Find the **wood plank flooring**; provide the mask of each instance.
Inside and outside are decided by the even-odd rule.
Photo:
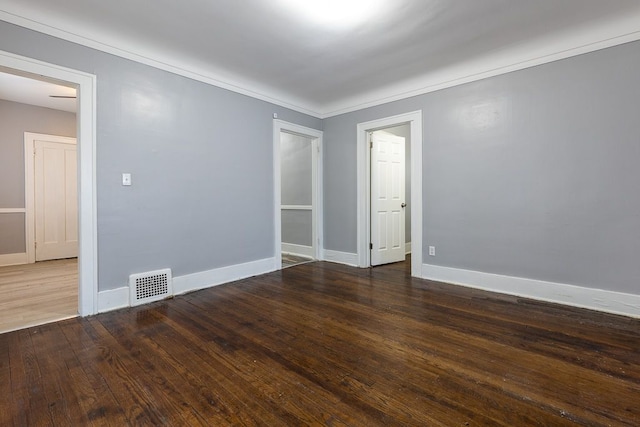
[[[414,425],[419,426],[553,426],[576,425],[601,426],[640,426],[640,320],[631,319],[409,278],[408,262],[370,269],[359,269],[323,262],[314,262],[144,306],[83,318],[77,318],[0,335],[0,426],[54,425],[283,426],[301,425],[366,426]]]
[[[59,260],[39,262],[30,264],[4,267],[0,267],[0,333],[51,322],[76,316],[78,312],[78,274],[77,259],[64,259]]]
[[[281,258],[282,268],[287,268],[293,266],[310,262],[314,260],[311,258],[305,257],[286,253],[282,253]]]

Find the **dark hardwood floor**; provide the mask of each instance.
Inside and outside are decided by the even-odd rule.
[[[173,426],[284,425],[374,426],[378,425],[459,426],[500,425],[512,426],[611,425],[640,426],[640,321],[632,319],[409,278],[408,266],[403,263],[363,270],[320,261],[139,307],[86,318],[77,318],[0,335],[0,426],[167,425]]]

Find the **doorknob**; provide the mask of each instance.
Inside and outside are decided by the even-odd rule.
[[[407,207],[406,206],[406,203],[402,203],[401,206],[403,208]]]

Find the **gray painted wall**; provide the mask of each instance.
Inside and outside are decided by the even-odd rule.
[[[8,254],[25,253],[26,249],[25,222],[25,213],[0,213],[0,255]]]
[[[283,205],[312,205],[312,139],[301,136],[281,132],[281,200]],[[282,231],[281,238],[283,243],[287,243],[308,246],[312,246],[312,212],[301,210],[282,210],[281,227]]]
[[[422,109],[423,113],[423,261],[437,265],[638,294],[640,239],[640,169],[638,165],[640,152],[640,43],[636,42],[331,118],[324,120],[325,159],[325,248],[356,253],[356,127],[357,123]],[[429,244],[437,247],[437,257],[428,257],[426,248]]]
[[[0,208],[25,208],[25,186],[24,156],[24,132],[40,133],[71,137],[76,137],[76,116],[72,113],[18,103],[4,100],[0,100]],[[0,214],[0,254],[22,253],[26,252],[24,227],[25,215],[21,214]]]
[[[284,243],[293,244],[311,247],[313,245],[312,230],[312,212],[308,210],[283,210],[281,218],[282,224],[281,241]]]
[[[403,125],[384,129],[385,131],[401,137],[405,138],[405,201],[406,205],[405,210],[405,240],[407,243],[411,242],[411,165],[411,137],[410,126],[408,123]]]
[[[282,132],[281,137],[281,199],[283,205],[312,205],[312,140],[303,136],[289,134]]]
[[[243,263],[274,256],[274,216],[272,144],[273,112],[282,120],[321,130],[321,120],[281,107],[9,24],[0,21],[0,49],[17,54],[91,73],[97,75],[97,179],[98,273],[99,291],[128,285],[128,274],[167,267],[177,276]],[[127,188],[120,185],[122,172],[131,172],[133,185]]]
[[[0,49],[98,75],[98,144],[97,151],[99,290],[124,286],[129,273],[169,266],[179,275],[273,256],[273,195],[271,135],[273,112],[286,121],[324,130],[324,156],[325,248],[356,253],[356,123],[421,109],[423,111],[423,245],[436,245],[438,257],[427,259],[432,264],[634,293],[638,293],[640,238],[639,157],[640,43],[632,43],[331,118],[321,121],[289,110],[8,24],[0,21]],[[121,171],[132,172],[134,185],[126,189],[119,184]]]

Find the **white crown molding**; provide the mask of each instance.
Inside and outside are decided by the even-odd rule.
[[[574,33],[561,39],[532,43],[525,46],[520,45],[510,50],[483,57],[479,59],[439,70],[408,81],[401,82],[364,95],[342,100],[330,105],[323,106],[323,119],[412,97],[484,79],[549,63],[623,44],[640,40],[639,16],[634,18],[633,25],[623,25],[613,28],[608,27],[599,31]]]
[[[126,49],[118,46],[118,42],[113,40],[100,41],[28,18],[0,10],[0,20],[8,22],[38,32],[117,56],[205,83],[270,103],[321,119],[321,115],[316,107],[305,105],[302,101],[290,99],[285,95],[263,88],[259,88],[257,84],[250,82],[237,82],[218,76],[214,72],[178,62],[159,53],[148,50],[144,52],[128,45]]]
[[[121,48],[115,40],[100,41],[28,18],[0,10],[0,19],[32,30],[141,63],[251,97],[318,118],[323,119],[467,83],[564,59],[634,41],[640,40],[640,18],[637,14],[578,29],[561,35],[541,39],[471,61],[435,71],[411,80],[400,82],[360,95],[323,105],[315,105],[269,88],[262,87],[256,82],[233,81],[209,69],[179,62],[156,51],[138,47]]]
[[[422,264],[422,277],[426,279],[489,291],[582,308],[637,318],[640,318],[640,295],[622,293],[618,292],[524,278],[487,273],[427,264]]]

